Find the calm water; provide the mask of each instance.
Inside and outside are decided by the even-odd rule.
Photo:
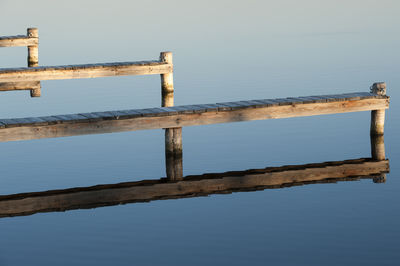
[[[398,51],[400,36],[398,13],[400,6],[396,1],[340,1],[327,4],[309,0],[301,3],[294,1],[252,1],[240,4],[225,1],[193,3],[185,1],[149,1],[145,3],[121,0],[118,5],[100,1],[55,3],[47,1],[26,2],[23,9],[11,1],[0,2],[2,13],[0,35],[24,34],[27,26],[39,27],[40,45],[39,64],[44,65],[156,59],[161,50],[174,51],[175,104],[211,103],[224,101],[366,91],[373,82],[386,80],[392,103],[386,117],[385,137],[386,153],[391,168],[385,183],[375,183],[370,179],[332,184],[316,184],[278,189],[136,203],[91,209],[44,213],[1,219],[0,265],[295,265],[397,265],[400,258],[399,200],[400,144],[397,136],[400,131],[398,97],[400,58]],[[370,157],[369,112],[191,127],[183,128],[183,175],[194,175],[289,165],[296,165]],[[0,195],[154,179],[165,177],[164,134],[162,130],[144,131],[2,143]],[[152,107],[160,106],[159,76],[145,76],[42,82],[42,98],[31,99],[28,92],[5,92],[0,97],[1,118]],[[0,67],[25,66],[26,48],[2,48],[0,52]]]

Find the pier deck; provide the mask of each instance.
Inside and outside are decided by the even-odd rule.
[[[258,120],[316,115],[375,110],[383,110],[389,108],[389,97],[385,95],[380,95],[364,92],[316,96],[253,100],[249,101],[226,102],[213,104],[185,105],[181,106],[99,112],[60,115],[41,117],[35,117],[8,119],[0,119],[0,141],[10,141],[71,136],[75,135],[96,134],[164,128],[173,128],[187,126]]]

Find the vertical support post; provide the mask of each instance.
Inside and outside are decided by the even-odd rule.
[[[161,74],[161,89],[162,99],[161,106],[164,107],[174,106],[174,92],[173,77],[173,73],[169,73],[165,74]],[[172,52],[161,52],[160,55],[160,60],[161,62],[165,62],[171,64],[173,64],[172,56]]]
[[[28,46],[28,57],[27,59],[28,63],[28,67],[37,67],[38,65],[38,45],[34,45],[32,46]],[[36,28],[28,28],[27,31],[27,36],[30,38],[39,38],[38,31],[38,29]],[[41,95],[41,90],[40,88],[36,88],[30,90],[31,97],[40,97]]]
[[[182,127],[178,128],[169,128],[165,129],[165,145],[166,167],[166,172],[168,180],[178,180],[182,179],[183,175],[182,158]],[[173,73],[169,73],[165,74],[161,74],[161,107],[170,107],[174,106],[174,92],[173,77]],[[160,52],[160,61],[168,63],[173,64],[172,56],[172,52]]]
[[[383,135],[384,133],[385,112],[385,108],[381,110],[375,110],[371,111],[371,121],[370,134],[373,135]],[[384,82],[379,82],[373,84],[370,89],[372,94],[373,93],[379,95],[386,95],[386,83]]]

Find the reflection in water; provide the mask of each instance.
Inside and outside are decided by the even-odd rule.
[[[386,156],[385,155],[384,136],[385,135],[372,135],[370,136],[371,140],[371,157],[375,160],[385,160]],[[384,183],[386,180],[386,173],[383,173],[379,176],[377,176],[373,179],[375,183]]]
[[[157,180],[145,180],[134,182],[128,182],[116,184],[110,184],[50,191],[26,193],[0,196],[0,217],[8,217],[33,214],[39,212],[62,211],[74,209],[81,209],[130,203],[167,199],[172,199],[204,196],[212,194],[222,194],[236,192],[262,190],[320,183],[334,183],[340,181],[353,181],[368,178],[372,179],[376,182],[385,182],[385,173],[389,172],[389,161],[385,159],[383,136],[371,137],[371,148],[372,158],[365,158],[349,160],[310,164],[275,167],[220,173],[216,173],[182,177],[182,139],[181,128],[172,130],[167,130],[166,140],[170,142],[166,147],[166,168],[167,178],[161,178]]]

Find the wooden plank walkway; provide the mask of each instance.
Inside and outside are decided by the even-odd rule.
[[[165,178],[157,180],[147,180],[115,184],[101,185],[49,191],[17,194],[0,196],[0,217],[28,215],[40,212],[62,211],[74,209],[80,209],[157,200],[172,199],[205,196],[218,193],[223,194],[244,191],[252,191],[320,183],[333,183],[339,181],[354,181],[363,178],[376,178],[385,173],[389,172],[389,160],[375,161],[368,158],[351,160],[291,166],[273,167],[268,168],[193,176],[187,176],[182,180],[174,182],[167,181]]]
[[[0,141],[8,141],[60,137],[89,134],[95,134],[165,128],[173,128],[187,126],[258,120],[340,113],[373,110],[383,110],[389,108],[389,97],[385,95],[380,95],[364,92],[342,94],[274,99],[228,102],[213,104],[206,104],[127,110],[73,114],[39,117],[35,117],[8,119],[0,119]]]
[[[127,75],[140,75],[163,74],[172,73],[173,69],[173,65],[168,63],[169,62],[153,61],[121,62],[111,63],[86,64],[78,65],[32,67],[10,68],[0,68],[0,82],[23,82],[47,80],[72,79],[90,78]]]

